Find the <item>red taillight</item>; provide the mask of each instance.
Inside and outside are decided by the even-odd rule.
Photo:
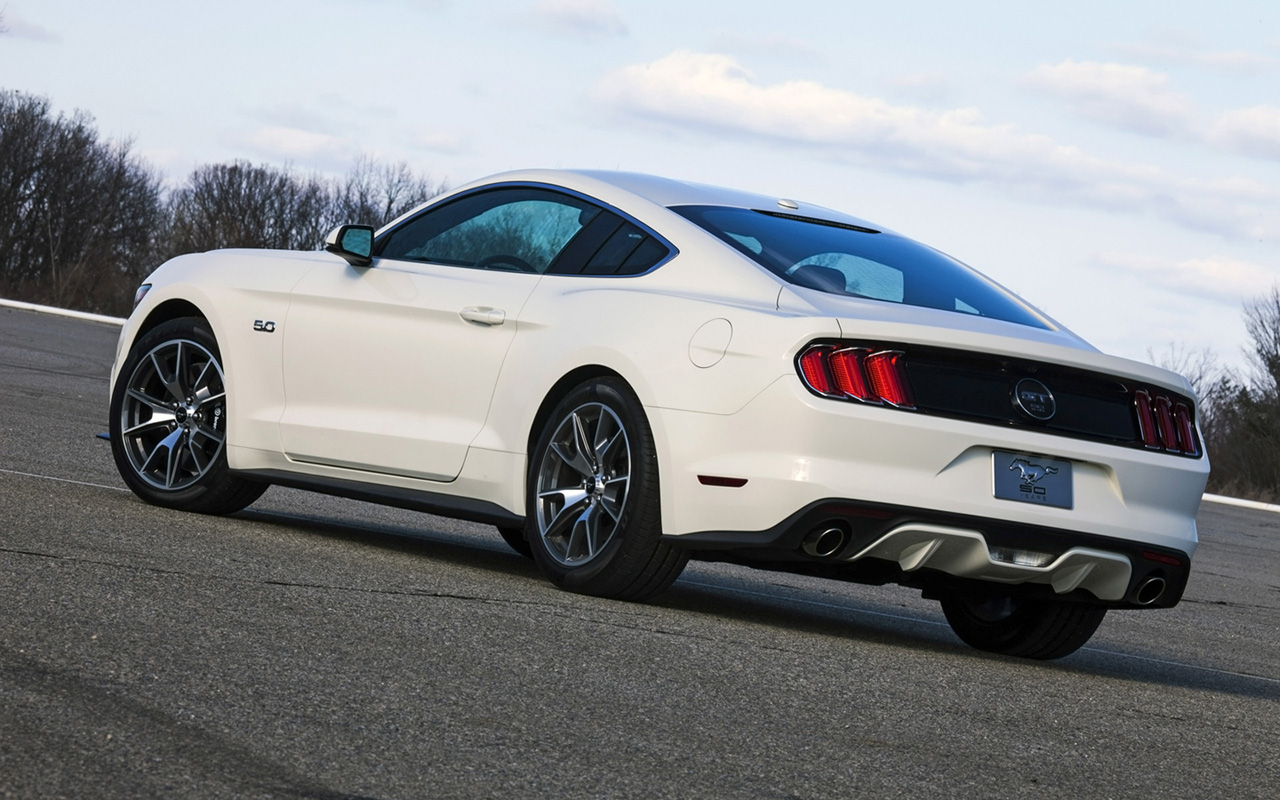
[[[864,361],[870,350],[863,348],[850,348],[835,351],[831,354],[830,361],[831,372],[838,390],[844,394],[865,401],[871,401],[871,394],[864,370]]]
[[[1175,403],[1167,396],[1153,396],[1146,390],[1136,390],[1134,394],[1134,406],[1140,440],[1147,448],[1194,456],[1199,455],[1194,423],[1190,407],[1184,403]]]
[[[886,351],[868,355],[865,360],[866,371],[870,381],[872,391],[887,403],[900,408],[914,408],[914,402],[906,379],[904,353],[896,351]]]
[[[832,380],[827,366],[828,356],[833,348],[829,346],[814,346],[807,351],[798,359],[802,375],[808,386],[818,393],[829,396],[834,395]]]
[[[1159,447],[1158,435],[1150,394],[1144,390],[1137,390],[1134,395],[1135,410],[1137,414],[1139,433],[1142,440],[1146,447],[1155,449]]]
[[[914,402],[905,371],[905,355],[900,351],[886,351],[874,352],[868,347],[837,347],[830,345],[813,345],[803,352],[798,361],[799,370],[805,382],[813,391],[824,396],[876,404],[884,402],[901,408],[914,409]]]
[[[1194,426],[1191,412],[1187,405],[1180,403],[1174,409],[1175,425],[1177,429],[1179,448],[1188,455],[1199,455]]]
[[[1176,432],[1174,427],[1171,401],[1166,397],[1160,395],[1155,401],[1157,420],[1161,442],[1165,449],[1177,451],[1178,447]]]

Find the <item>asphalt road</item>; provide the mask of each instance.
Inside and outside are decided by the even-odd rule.
[[[955,639],[935,605],[897,587],[866,587],[697,563],[657,602],[638,606],[558,592],[489,528],[276,488],[244,512],[220,519],[147,507],[122,487],[105,441],[107,379],[117,328],[0,307],[0,797],[260,797],[293,798],[606,797],[1276,797],[1280,783],[1280,515],[1204,503],[1199,518],[1202,541],[1185,600],[1175,610],[1111,613],[1087,648],[1057,662],[1032,662],[980,654]]]

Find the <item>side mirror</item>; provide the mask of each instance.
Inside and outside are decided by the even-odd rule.
[[[326,236],[323,250],[338,255],[354,266],[363,267],[372,265],[372,253],[374,229],[366,225],[340,225]]]

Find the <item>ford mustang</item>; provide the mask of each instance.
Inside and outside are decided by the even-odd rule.
[[[274,483],[489,523],[565,590],[639,601],[667,588],[693,556],[872,584],[899,583],[937,600],[957,636],[977,649],[1030,658],[1059,658],[1085,644],[1109,610],[1171,607],[1181,599],[1197,541],[1195,516],[1208,473],[1189,382],[1170,371],[1102,354],[1058,323],[977,271],[935,250],[869,222],[807,203],[628,173],[538,170],[502,174],[453,190],[381,228],[342,225],[314,252],[231,250],[185,255],[165,263],[148,278],[122,331],[112,374],[109,439],[123,481],[147,503],[208,514],[234,513]]]

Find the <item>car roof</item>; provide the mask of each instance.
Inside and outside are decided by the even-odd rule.
[[[498,174],[461,188],[468,189],[500,183],[527,182],[551,184],[582,192],[608,202],[624,205],[616,193],[621,192],[665,208],[688,205],[707,205],[745,208],[818,219],[880,230],[886,229],[865,220],[827,208],[798,200],[661,177],[642,173],[618,171],[530,169]]]

